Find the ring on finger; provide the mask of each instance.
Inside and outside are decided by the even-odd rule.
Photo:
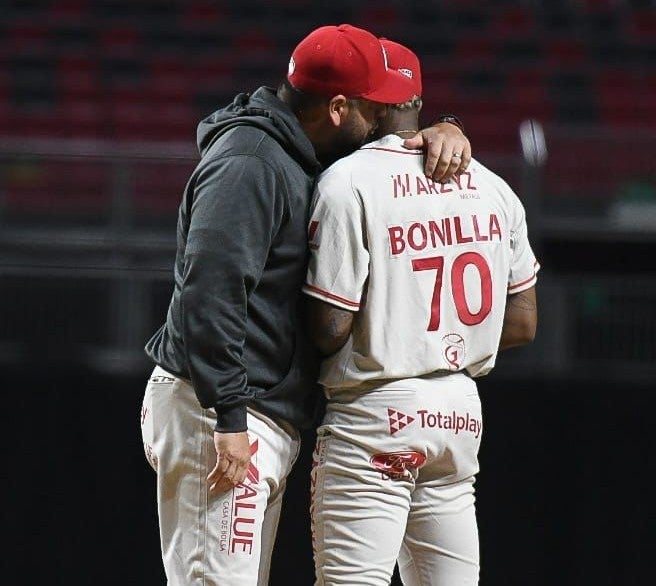
[[[457,153],[454,153],[452,156],[452,158],[456,158],[459,159],[461,158],[461,154]]]

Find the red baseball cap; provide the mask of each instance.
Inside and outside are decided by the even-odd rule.
[[[315,29],[296,46],[290,60],[287,78],[293,87],[303,91],[330,97],[340,94],[350,98],[364,98],[372,101],[391,104],[405,102],[414,96],[414,88],[407,77],[388,67],[385,53],[378,38],[368,31],[346,24],[336,26],[325,26]]]
[[[380,41],[387,55],[387,63],[389,68],[397,71],[409,79],[413,87],[414,95],[422,97],[422,79],[419,59],[412,51],[405,46],[385,38],[381,38]]]

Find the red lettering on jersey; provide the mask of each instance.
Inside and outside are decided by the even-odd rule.
[[[451,226],[451,222],[450,218],[446,218],[442,221],[444,221],[444,231],[446,235],[447,239],[446,245],[450,245],[453,243],[452,239]]]
[[[254,524],[255,520],[251,518],[236,518],[233,523],[233,529],[234,533],[237,537],[241,537],[252,538],[253,534],[252,528],[250,526]],[[240,528],[240,524],[248,526],[249,527],[244,528]]]
[[[497,236],[499,241],[503,240],[502,239],[501,230],[498,219],[496,214],[491,214],[489,221],[489,239],[491,240],[493,236]]]
[[[425,177],[425,179],[428,185],[429,191],[432,194],[438,195],[438,192],[436,188],[435,183],[431,178],[427,177]]]
[[[252,497],[256,495],[257,491],[253,487],[249,485],[244,483],[240,483],[235,489],[235,499],[238,500],[247,499]],[[237,491],[237,489],[242,489],[243,491],[240,495]]]
[[[412,224],[408,230],[407,239],[409,246],[413,249],[417,251],[423,250],[427,244],[427,233],[425,227],[420,223],[417,222]]]
[[[472,213],[472,216],[456,216],[409,223],[406,227],[398,225],[388,227],[391,254],[395,256],[404,253],[408,247],[413,251],[422,251],[428,248],[437,249],[441,247],[476,242],[487,242],[495,239],[501,242],[502,234],[499,219],[495,214],[490,214],[488,218],[488,232],[484,232],[485,226],[485,218]]]
[[[390,242],[390,246],[392,255],[401,254],[405,249],[405,242],[403,239],[403,228],[399,226],[388,227],[388,231]]]
[[[491,311],[492,303],[492,280],[489,266],[487,262],[479,253],[469,251],[460,255],[454,260],[451,271],[451,280],[452,290],[455,299],[462,299],[461,303],[456,302],[456,308],[460,321],[466,325],[472,326],[481,323]],[[481,287],[480,295],[481,305],[478,312],[473,313],[468,306],[464,289],[464,274],[465,270],[468,265],[474,265],[478,270]]]
[[[471,172],[463,172],[462,174],[453,177],[449,183],[436,183],[431,178],[423,176],[414,175],[415,195],[427,195],[432,194],[436,195],[453,193],[456,191],[468,190],[477,191]],[[401,197],[412,196],[411,187],[413,180],[408,173],[400,175],[391,175],[394,199]]]
[[[479,226],[478,223],[478,219],[476,215],[472,215],[472,219],[475,237],[476,241],[485,241],[489,240],[489,237],[485,235],[480,234]]]
[[[431,242],[433,247],[436,248],[437,244],[436,235],[442,245],[445,245],[445,232],[444,225],[445,219],[441,219],[441,229],[437,222],[433,220],[429,220],[428,226],[431,237]]]
[[[405,197],[406,191],[401,179],[400,175],[395,175],[397,176],[392,176],[394,196],[394,198]]]
[[[240,547],[241,552],[251,555],[254,535],[255,519],[254,509],[257,507],[257,502],[252,502],[244,501],[244,499],[250,499],[257,495],[257,491],[248,484],[242,483],[234,488],[232,532],[230,539],[230,549],[232,553],[236,552],[237,547]]]
[[[250,453],[251,459],[248,466],[247,475],[247,480],[252,484],[257,484],[259,481],[259,470],[256,465],[256,455],[258,450],[258,446],[259,440],[255,439],[251,445],[250,443]]]
[[[251,502],[235,502],[234,507],[234,514],[237,515],[240,513],[240,509],[254,509],[256,506],[256,504]],[[237,499],[242,498],[247,498],[243,495],[240,497],[236,497]]]
[[[452,193],[453,191],[453,189],[446,183],[441,183],[440,186],[440,193],[444,194],[447,193]]]
[[[460,244],[474,241],[472,236],[463,236],[462,232],[461,219],[457,215],[454,219],[454,225],[456,236],[456,241]]]
[[[477,187],[473,184],[472,179],[471,173],[468,171],[462,173],[462,175],[466,176],[467,178],[467,184],[466,188],[469,189],[473,190],[477,190]]]
[[[423,182],[421,177],[420,176],[416,176],[416,193],[419,194],[427,194],[429,193],[429,189]]]
[[[252,539],[244,539],[234,538],[231,543],[231,549],[232,553],[235,553],[236,546],[239,545],[242,547],[241,551],[248,554],[252,554]]]

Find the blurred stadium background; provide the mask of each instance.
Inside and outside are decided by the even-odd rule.
[[[0,5],[0,352],[6,400],[6,530],[14,546],[4,573],[8,583],[90,584],[164,584],[158,550],[153,478],[141,453],[138,411],[149,367],[141,347],[163,319],[170,293],[177,203],[196,156],[196,122],[239,92],[279,83],[294,44],[315,26],[348,22],[410,45],[423,60],[425,123],[439,113],[454,112],[464,121],[476,157],[503,176],[523,199],[542,267],[538,289],[541,316],[538,337],[532,346],[501,355],[497,369],[480,384],[486,417],[478,495],[482,558],[481,585],[573,585],[616,586],[653,584],[654,515],[648,477],[652,464],[656,347],[656,5],[653,0],[491,0],[370,0],[355,2],[156,0],[3,0]],[[307,459],[302,458],[292,478],[273,567],[272,584],[311,584],[312,572],[306,514]],[[520,133],[530,120],[547,148],[536,155],[533,141]]]

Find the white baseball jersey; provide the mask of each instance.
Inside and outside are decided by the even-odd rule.
[[[529,244],[524,207],[507,183],[475,159],[471,161],[467,172],[445,184],[435,183],[424,175],[422,152],[406,150],[398,136],[392,134],[364,146],[351,155],[336,162],[320,176],[315,193],[309,229],[311,256],[304,293],[357,313],[348,343],[323,363],[320,381],[327,388],[353,388],[371,382],[420,376],[437,371],[467,371],[473,378],[488,373],[495,363],[501,333],[507,295],[534,286],[539,265]]]

